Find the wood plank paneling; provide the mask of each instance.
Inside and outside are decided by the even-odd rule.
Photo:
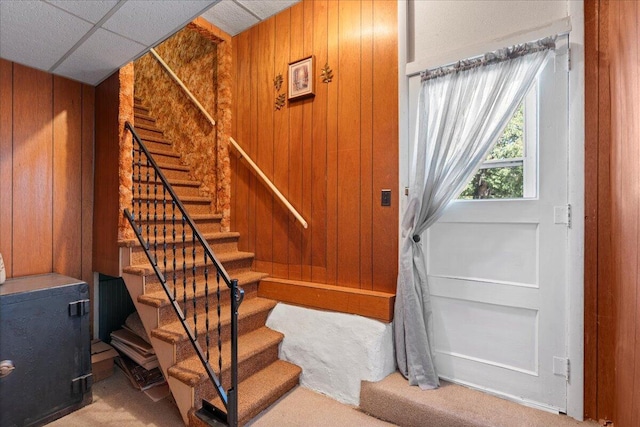
[[[13,195],[13,276],[47,273],[52,271],[52,248],[53,244],[52,225],[53,170],[52,123],[52,75],[14,63],[13,81],[14,85],[13,112]]]
[[[640,271],[638,267],[640,263],[640,193],[637,188],[640,183],[640,83],[638,73],[640,66],[639,26],[640,12],[636,1],[593,0],[585,3],[586,94],[585,201],[587,219],[585,227],[585,416],[596,419],[612,420],[616,426],[632,426],[640,424],[640,401],[636,398],[640,392]]]
[[[337,232],[340,243],[337,248],[337,284],[352,287],[359,287],[360,279],[360,236],[361,232],[360,215],[361,194],[359,174],[360,170],[361,133],[360,124],[360,105],[362,94],[360,83],[361,70],[360,65],[361,40],[360,23],[360,2],[342,1],[339,4],[339,17],[338,32],[340,39],[338,59],[341,76],[338,82],[338,116],[337,193],[337,208],[340,213],[337,219]]]
[[[280,278],[301,280],[365,289],[385,289],[395,292],[395,275],[397,271],[397,207],[380,209],[380,189],[397,188],[398,172],[397,95],[397,28],[396,3],[368,0],[304,1],[234,38],[236,50],[236,129],[243,137],[236,138],[310,224],[306,231],[273,198],[267,199],[261,184],[247,186],[248,195],[232,199],[235,222],[242,228],[246,217],[249,231],[255,226],[255,239],[248,238],[246,249],[256,253],[255,267]],[[287,76],[286,63],[308,56],[315,56],[315,97],[287,103],[282,110],[274,110],[275,92],[272,79],[280,72]],[[245,179],[246,166],[236,161],[233,171],[237,189]],[[322,83],[320,71],[326,63],[334,71],[331,83]]]
[[[312,178],[313,162],[312,158],[313,136],[313,99],[303,100],[302,137],[302,194],[301,213],[308,223],[311,221],[312,205]],[[294,226],[298,228],[301,240],[301,279],[307,281],[311,281],[311,255],[312,247],[311,245],[312,233],[303,230],[300,224],[296,222]],[[303,25],[304,32],[303,37],[304,43],[303,56],[306,57],[314,54],[313,44],[314,40],[313,27],[309,25]],[[314,6],[313,2],[304,2],[304,9],[303,24],[306,22],[314,22]],[[316,77],[315,81],[316,89],[319,84],[320,79]],[[317,61],[316,70],[319,69]]]
[[[93,171],[94,149],[94,128],[95,106],[95,88],[83,84],[82,89],[82,127],[81,168],[82,172],[81,181],[82,212],[81,221],[81,279],[90,285],[89,288],[90,299],[93,301],[95,297],[94,293],[92,259],[93,235]],[[92,308],[90,312],[90,322],[93,332],[93,319],[95,314]]]
[[[311,281],[322,283],[326,281],[327,236],[327,112],[328,90],[330,83],[323,83],[320,79],[316,79],[318,83],[316,87],[316,94],[312,104],[313,108],[312,139],[311,155],[313,167],[311,171],[312,181],[311,196],[310,230],[306,234],[311,234]],[[314,1],[313,22],[313,45],[318,67],[323,67],[328,64],[327,7],[327,1]]]
[[[13,277],[13,241],[12,237],[13,231],[12,223],[13,201],[13,112],[12,104],[13,96],[13,64],[0,58],[0,254],[2,254],[7,278]]]
[[[395,295],[391,293],[385,293],[340,286],[336,286],[314,283],[272,278],[268,278],[261,281],[258,291],[258,296],[316,309],[327,309],[340,312],[365,316],[385,322],[390,322],[393,318]]]
[[[613,391],[614,387],[615,352],[608,349],[615,348],[615,299],[613,257],[613,249],[611,239],[612,228],[611,159],[611,130],[609,122],[597,120],[598,124],[598,167],[597,171],[598,179],[598,232],[597,248],[598,256],[597,322],[599,330],[597,334],[598,338],[597,383],[597,419],[613,419],[614,403]],[[608,2],[599,2],[600,6],[597,24],[599,28],[598,55],[598,115],[604,119],[610,117],[611,111],[611,101],[610,97],[608,51],[609,47],[608,34]]]
[[[389,260],[397,261],[398,251],[398,216],[399,196],[397,192],[399,151],[397,146],[398,124],[397,116],[398,106],[397,86],[398,62],[386,59],[395,55],[398,49],[397,40],[394,36],[398,31],[394,24],[397,20],[397,1],[374,0],[373,21],[375,30],[373,42],[376,52],[373,61],[373,99],[373,136],[373,190],[373,223],[376,227],[373,234],[373,290],[385,292],[395,292],[397,277],[397,263]],[[382,207],[379,200],[382,189],[390,189],[392,194],[391,206]]]
[[[262,23],[258,28],[262,43],[257,51],[257,73],[252,76],[252,81],[256,83],[257,118],[257,152],[255,157],[256,161],[268,178],[273,179],[273,160],[274,156],[273,145],[274,136],[273,131],[273,82],[274,66],[273,62],[275,47],[275,19],[271,18]],[[257,182],[255,187],[256,197],[256,217],[260,223],[256,230],[256,254],[258,259],[266,261],[271,259],[273,255],[273,225],[272,220],[274,208],[274,199],[269,189],[261,182]]]
[[[303,162],[302,158],[303,118],[303,107],[306,100],[296,100],[289,103],[288,107],[289,117],[289,166],[288,175],[289,179],[288,198],[290,202],[298,211],[302,211],[302,182]],[[290,47],[290,61],[295,61],[305,57],[304,48],[304,3],[301,2],[290,8],[291,14],[289,33],[291,42]],[[292,216],[288,219],[288,261],[289,269],[287,277],[297,279],[301,279],[301,228],[296,223]],[[274,152],[274,156],[278,156],[278,152]],[[281,137],[276,134],[276,138]]]
[[[373,259],[372,243],[373,239],[373,205],[376,201],[373,194],[373,98],[364,96],[361,99],[360,126],[361,137],[360,164],[360,189],[361,193],[360,220],[361,227],[360,234],[360,287],[364,289],[373,289],[372,277],[373,269],[372,263]],[[373,1],[367,1],[363,0],[361,4],[361,21],[362,25],[360,62],[361,86],[362,93],[373,93]]]
[[[640,216],[638,212],[640,197],[638,186],[640,182],[640,134],[638,130],[638,117],[640,98],[638,94],[638,49],[637,2],[633,1],[611,2],[611,30],[619,33],[612,45],[611,70],[612,112],[612,144],[621,150],[614,150],[612,166],[616,172],[613,184],[616,188],[613,203],[618,207],[619,221],[614,222],[614,243],[619,248],[616,267],[619,290],[617,329],[616,391],[615,422],[619,426],[634,425],[633,416],[636,408],[639,404],[636,393],[640,391],[640,383],[635,383],[635,360],[639,269],[638,265],[639,257],[638,220]]]
[[[599,29],[598,22],[599,2],[595,0],[586,0],[585,5],[585,86],[593,89],[585,92],[585,235],[584,269],[585,283],[585,325],[584,340],[585,364],[584,413],[586,418],[597,419],[598,345],[598,183],[598,125],[599,93],[598,70],[599,64],[598,55]]]
[[[91,257],[93,181],[94,104],[92,87],[0,59],[0,251],[3,255],[9,278],[54,272],[78,278],[92,283]]]
[[[54,94],[53,101],[53,240],[53,271],[59,273],[64,272],[73,277],[81,277],[82,269],[82,262],[78,263],[74,255],[82,252],[82,126],[83,122],[82,113],[82,84],[70,80],[54,76],[53,81]]]
[[[240,238],[238,244],[239,249],[245,251],[252,247],[249,240],[254,234],[249,232],[249,191],[251,172],[236,156],[236,152],[232,149],[231,162],[231,167],[234,174],[231,202],[233,207],[231,211],[232,215],[231,222],[236,231],[240,232]],[[250,102],[234,102],[233,126],[234,130],[232,133],[240,144],[246,144],[250,139],[250,126],[245,125],[250,119]],[[247,60],[237,61],[237,51],[247,52],[250,48],[250,33],[244,32],[233,39],[233,46],[234,68],[239,82],[248,81],[251,70],[251,62]],[[250,85],[242,84],[236,84],[235,89],[234,100],[240,100],[250,99]],[[243,209],[235,208],[242,205]]]
[[[631,56],[627,71],[631,80],[630,103],[630,108],[624,121],[630,125],[630,141],[639,151],[640,139],[640,25],[640,5],[636,2],[629,2],[625,16],[629,26],[628,37],[631,47]],[[635,303],[632,307],[636,314],[632,320],[635,329],[633,354],[634,358],[629,364],[633,363],[634,369],[632,408],[630,421],[632,425],[640,425],[640,402],[638,398],[640,394],[640,273],[635,277]],[[640,238],[637,237],[636,246],[636,265],[640,264]],[[640,160],[635,163],[634,172],[640,181]],[[636,200],[640,200],[638,186],[631,190],[636,192]],[[640,222],[640,213],[636,211],[636,223]]]
[[[327,35],[328,50],[327,54],[328,62],[333,69],[335,78],[328,87],[327,116],[327,153],[326,172],[327,188],[326,233],[327,237],[326,246],[326,283],[334,285],[337,283],[337,259],[338,253],[337,249],[339,243],[337,226],[339,213],[337,200],[338,182],[338,87],[343,78],[338,58],[339,46],[338,19],[339,13],[338,9],[339,3],[332,0],[328,2]]]
[[[290,109],[285,106],[281,109],[274,112],[274,124],[273,157],[274,177],[273,182],[285,197],[289,197],[289,129]],[[278,93],[287,94],[287,86],[288,80],[287,76],[288,64],[290,60],[290,47],[292,38],[290,33],[291,21],[291,10],[286,10],[275,17],[275,43],[278,47],[275,52],[274,75],[282,74],[283,80],[282,87]],[[273,215],[273,262],[277,264],[275,268],[276,274],[287,275],[284,270],[288,270],[288,222],[289,213],[280,202],[276,200]]]
[[[93,269],[98,272],[115,277],[119,276],[118,219],[121,215],[119,208],[119,180],[117,171],[119,170],[119,135],[118,122],[120,85],[118,71],[96,87],[95,96],[95,114],[96,120],[94,191],[93,254]]]

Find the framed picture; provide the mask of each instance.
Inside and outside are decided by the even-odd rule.
[[[310,56],[303,59],[289,63],[288,74],[288,98],[290,101],[304,98],[314,96],[314,56]]]

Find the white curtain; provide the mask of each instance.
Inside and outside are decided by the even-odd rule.
[[[527,92],[534,82],[539,71],[552,53],[548,48],[536,49],[534,44],[499,51],[482,59],[482,65],[460,62],[455,70],[440,70],[433,76],[424,76],[419,100],[417,124],[410,174],[410,190],[408,204],[401,223],[401,252],[395,306],[394,329],[398,369],[409,381],[410,385],[418,385],[423,389],[431,389],[440,386],[434,363],[434,351],[432,315],[424,251],[419,238],[442,214],[448,203],[460,193],[486,157]],[[533,48],[532,53],[522,54],[523,47]]]

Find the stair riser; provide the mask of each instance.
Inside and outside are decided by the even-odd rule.
[[[134,114],[137,114],[150,115],[148,109],[142,105],[137,103],[135,103],[134,106]]]
[[[239,273],[251,270],[253,260],[250,256],[239,260],[235,260],[223,263],[224,268],[226,269],[231,278],[232,278]],[[153,273],[145,277],[145,292],[154,292],[162,290],[162,287],[156,275]],[[182,266],[178,266],[178,270],[176,273],[176,280],[180,287],[182,286],[183,278]],[[199,265],[196,269],[196,280],[201,280],[200,277],[204,277],[204,267]],[[209,278],[215,280],[215,268],[209,265]],[[192,271],[190,267],[187,267],[186,277],[189,284],[192,279]],[[173,279],[173,272],[167,272],[166,277],[168,282],[172,283]]]
[[[270,310],[265,310],[242,318],[238,326],[238,330],[239,336],[257,329],[265,325]],[[189,340],[185,340],[175,344],[175,348],[177,360],[183,360],[196,354],[191,343]],[[210,341],[210,348],[217,347],[218,334],[217,329],[217,319],[215,316],[210,319],[210,329],[209,333]],[[203,350],[206,349],[206,336],[202,330],[204,329],[204,318],[198,318],[198,340]],[[221,338],[222,342],[230,340],[230,323],[221,325]],[[190,325],[193,326],[193,321],[192,316],[188,313],[187,317]],[[223,306],[220,310],[229,310],[230,306]]]
[[[147,140],[143,139],[143,142],[147,149],[152,150],[160,150],[167,151],[172,150],[172,145],[169,141],[162,142],[150,140]]]
[[[180,183],[171,185],[174,190],[179,197],[187,197],[192,196],[201,197],[200,193],[199,184],[194,181],[193,184],[184,184]],[[141,177],[141,183],[144,195],[146,193],[146,189],[147,181],[146,175]],[[134,177],[133,181],[136,188],[136,195],[138,192],[137,188],[138,184],[138,177]],[[151,186],[150,190],[153,194],[155,182],[152,177],[150,184]],[[158,193],[162,195],[162,187],[158,181]]]
[[[160,138],[165,139],[163,132],[158,130],[151,130],[140,127],[136,127],[136,133],[137,133],[139,137],[143,139],[147,137],[156,138]]]
[[[161,163],[180,165],[182,164],[180,157],[172,153],[165,153],[152,150],[148,146],[147,148],[155,161]],[[146,156],[143,154],[141,158],[136,150],[135,154],[134,161],[140,160],[143,164],[146,162]],[[168,151],[166,146],[165,148],[159,148],[159,150],[164,151]],[[135,171],[137,173],[137,167]],[[150,176],[153,177],[153,174]]]
[[[176,233],[175,256],[174,255],[171,240],[172,238],[170,230],[171,225],[167,223],[167,240],[168,238],[166,254],[163,250],[162,233],[162,224],[158,224],[157,230],[158,236],[157,251],[155,255],[158,259],[158,264],[163,265],[166,256],[167,267],[171,267],[175,257],[178,268],[182,265],[183,259],[183,246],[185,249],[187,262],[193,262],[192,247],[192,241],[190,236],[185,237],[187,238],[185,245],[180,241],[181,237],[179,232]],[[237,251],[237,243],[238,237],[231,237],[222,239],[210,239],[208,243],[215,255]],[[131,252],[131,264],[135,265],[147,263],[148,259],[142,247],[136,245]],[[201,262],[204,258],[204,250],[201,245],[196,244],[196,260]],[[154,241],[150,242],[151,255],[154,255]],[[152,222],[150,226],[151,233],[153,233],[154,225]]]
[[[251,356],[250,358],[239,363],[238,368],[238,381],[241,382],[257,372],[264,367],[278,359],[278,349],[279,343],[275,343],[262,351]],[[196,385],[195,390],[195,398],[196,402],[200,402],[204,399],[214,396],[216,392],[211,381],[207,380]],[[223,369],[222,374],[219,378],[225,390],[229,389],[231,384],[230,369]],[[211,360],[210,363],[215,371],[217,371],[217,360]]]
[[[161,218],[163,214],[163,205],[162,200],[158,200],[157,206],[154,206],[153,199],[149,200],[149,204],[148,208],[146,199],[139,201],[134,197],[133,203],[135,204],[135,209],[136,213],[141,212],[142,217],[146,220],[147,212],[152,220],[154,214],[157,214]],[[186,210],[190,215],[205,214],[212,214],[212,207],[209,201],[183,201],[182,202]],[[173,210],[169,201],[167,201],[166,210],[167,215],[172,215]],[[179,213],[178,209],[175,213]]]
[[[148,117],[144,117],[144,116],[148,116],[148,113],[140,111],[134,111],[134,126],[142,125],[151,126],[157,126],[156,121]]]
[[[239,426],[243,426],[265,409],[267,408],[275,402],[282,396],[290,390],[294,388],[299,382],[299,377],[289,379],[287,382],[282,383],[272,394],[270,394],[266,400],[259,402],[262,403],[252,411],[240,415],[240,419],[238,421]],[[240,389],[238,393],[242,393],[242,389]]]
[[[212,219],[208,219],[204,220],[196,219],[194,221],[199,231],[204,234],[220,232],[221,230],[221,223],[219,218]],[[169,229],[171,221],[170,215],[172,215],[172,211],[168,211],[169,224],[167,225],[168,229],[167,228],[168,237],[171,234]],[[146,231],[146,220],[144,217],[141,223]],[[176,217],[176,225],[181,224],[181,220]],[[150,222],[150,227],[153,227],[153,219]],[[161,233],[161,231],[158,232]]]
[[[162,168],[162,171],[166,178],[170,179],[187,180],[192,180],[192,178],[189,171],[187,170],[178,169]],[[146,174],[147,172],[145,167],[142,167],[139,173],[143,178],[146,178]],[[137,178],[138,172],[137,167],[133,178]],[[153,177],[153,170],[150,170],[150,176]]]
[[[209,285],[209,302],[210,322],[217,321],[217,297],[216,293],[217,285],[215,281]],[[160,324],[163,324],[175,321],[176,315],[171,305],[165,305],[158,308],[158,315]],[[229,290],[225,283],[221,283],[221,290],[220,301],[222,305],[221,310],[228,310],[229,298]],[[241,286],[245,291],[245,298],[257,297],[257,283]],[[196,312],[199,316],[205,314],[205,299],[203,295],[196,298]],[[177,296],[180,307],[184,310],[183,298],[184,290],[180,284],[177,291]],[[188,291],[187,298],[187,313],[193,313],[193,304]]]

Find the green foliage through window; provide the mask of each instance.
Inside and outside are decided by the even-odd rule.
[[[518,108],[491,152],[488,156],[485,163],[472,178],[467,186],[460,195],[459,199],[490,199],[513,198],[522,198],[524,185],[522,160],[524,153],[524,111],[522,103]],[[488,167],[492,161],[508,160],[513,159],[515,164],[502,167]]]

